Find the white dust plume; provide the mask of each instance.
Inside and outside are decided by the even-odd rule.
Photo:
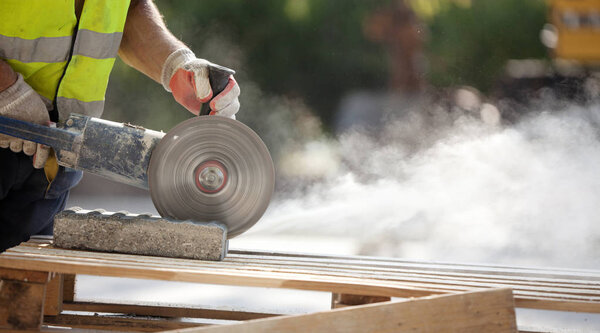
[[[600,114],[600,104],[586,107],[574,107],[558,112],[532,112],[513,125],[490,126],[470,117],[458,117],[449,122],[432,123],[417,115],[407,116],[388,124],[376,139],[364,133],[352,132],[341,136],[338,142],[332,144],[344,166],[335,175],[314,184],[302,195],[273,202],[265,217],[248,234],[293,234],[350,237],[361,243],[361,254],[392,256],[416,259],[483,262],[592,268],[600,268]]]

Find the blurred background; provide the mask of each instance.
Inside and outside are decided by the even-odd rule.
[[[242,90],[239,120],[253,128],[269,147],[277,169],[276,194],[268,211],[253,229],[232,241],[232,247],[309,252],[377,255],[429,260],[487,262],[517,265],[600,268],[600,204],[600,71],[600,0],[265,0],[177,1],[155,0],[170,29],[199,56],[234,69]],[[158,84],[118,61],[110,80],[104,118],[166,131],[191,116]],[[73,191],[69,205],[137,213],[155,212],[148,193],[86,175],[81,185]]]

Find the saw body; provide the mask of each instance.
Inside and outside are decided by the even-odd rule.
[[[99,175],[112,180],[141,188],[148,189],[147,169],[152,151],[166,133],[149,130],[141,127],[99,119],[82,115],[72,114],[64,123],[63,127],[53,128],[29,123],[0,116],[0,132],[9,135],[50,146],[54,149],[59,165]]]
[[[213,116],[195,117],[181,123],[166,134],[136,126],[80,115],[72,114],[60,128],[51,128],[0,116],[0,133],[47,145],[54,148],[59,165],[96,174],[112,180],[142,188],[149,189],[154,204],[161,216],[181,220],[191,220],[201,222],[217,221],[227,225],[229,237],[233,237],[245,231],[257,222],[268,206],[274,188],[274,170],[272,161],[266,146],[252,130],[240,122],[231,119]]]

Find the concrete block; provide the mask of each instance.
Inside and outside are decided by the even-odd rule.
[[[133,214],[126,212],[119,212],[115,213],[98,210],[90,211],[75,207],[64,211],[56,215],[54,221],[54,245],[61,248],[76,249],[144,255],[217,261],[224,259],[227,252],[228,243],[227,238],[227,228],[222,224],[214,222],[208,223],[172,220],[156,216]]]

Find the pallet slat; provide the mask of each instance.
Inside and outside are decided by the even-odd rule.
[[[213,309],[197,308],[186,306],[166,306],[146,304],[132,304],[112,303],[90,302],[69,302],[63,304],[63,309],[68,311],[89,312],[113,313],[142,316],[169,317],[174,318],[195,318],[238,321],[243,320],[249,320],[279,316],[279,314],[227,310]]]
[[[261,276],[267,275],[275,279],[278,275],[290,278],[311,276],[317,275],[329,280],[336,276],[338,281],[344,282],[341,278],[358,279],[362,281],[372,280],[381,285],[386,282],[393,283],[399,283],[403,286],[405,291],[400,293],[396,292],[391,296],[402,297],[415,297],[446,292],[456,292],[497,287],[514,287],[516,296],[536,296],[542,298],[558,298],[566,300],[579,300],[587,302],[599,301],[598,293],[594,290],[586,289],[578,289],[574,286],[566,289],[552,288],[547,285],[540,287],[524,287],[514,283],[490,283],[480,284],[468,282],[452,281],[445,279],[438,281],[432,281],[419,276],[411,280],[398,274],[392,276],[379,274],[369,276],[352,274],[347,277],[330,270],[322,274],[317,268],[310,270],[303,270],[292,267],[273,269],[272,265],[262,264],[267,267],[255,266],[249,268],[244,265],[236,266],[226,262],[221,263],[194,261],[179,259],[175,260],[155,257],[147,257],[79,251],[46,248],[38,253],[38,260],[42,260],[46,256],[50,256],[55,259],[76,260],[95,263],[100,266],[108,262],[114,266],[119,265],[129,267],[139,267],[152,269],[163,268],[174,271],[178,269],[195,270],[200,275],[205,272],[249,276],[253,274]],[[273,285],[257,285],[261,286],[270,287]],[[315,288],[309,290],[324,290]],[[32,254],[23,252],[17,252],[24,254]]]
[[[519,307],[548,308],[555,304],[559,307],[571,311],[581,311],[600,312],[600,272],[591,270],[532,268],[486,265],[439,263],[427,263],[389,258],[334,256],[318,256],[301,254],[248,251],[230,251],[224,262],[214,262],[81,251],[53,248],[49,242],[25,243],[0,255],[0,267],[36,270],[46,270],[69,274],[83,274],[125,277],[246,286],[285,288],[371,296],[413,297],[494,288],[512,288]]]
[[[112,263],[108,260],[76,260],[72,258],[64,258],[32,256],[16,256],[9,259],[5,255],[0,255],[0,266],[23,269],[42,270],[51,270],[69,274],[79,274],[161,280],[256,287],[279,288],[334,292],[340,293],[403,297],[418,297],[448,292],[443,290],[419,288],[408,284],[390,283],[357,279],[341,279],[332,277],[326,278],[318,278],[313,275],[291,274],[272,274],[268,272],[258,272],[198,270],[179,268],[150,267],[133,263],[131,265],[122,263],[118,264]]]
[[[46,325],[88,329],[129,331],[140,332],[156,332],[186,328],[205,326],[205,324],[181,322],[172,320],[156,319],[143,319],[113,316],[73,315],[60,315],[58,316],[51,316],[43,318]]]
[[[426,332],[473,332],[508,333],[517,332],[513,300],[511,291],[507,289],[499,289],[476,292],[430,297],[399,302],[388,302],[365,305],[305,315],[289,316],[256,320],[238,324],[176,330],[163,333],[178,333],[227,332],[231,333],[246,332],[354,332],[407,332],[411,331]]]

